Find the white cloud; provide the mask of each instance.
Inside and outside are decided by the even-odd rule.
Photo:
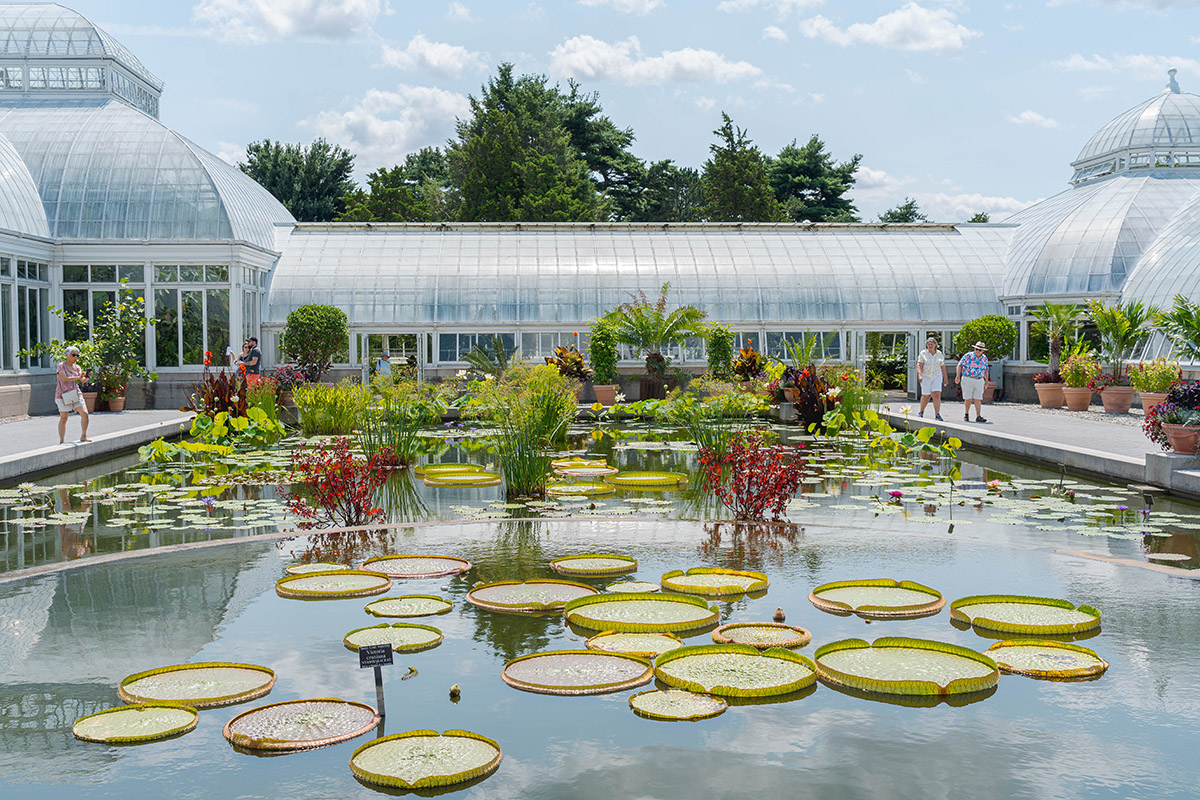
[[[1013,123],[1022,125],[1026,124],[1044,128],[1055,128],[1059,127],[1059,123],[1055,120],[1032,110],[1026,109],[1019,114],[1008,117],[1008,121]]]
[[[1075,52],[1067,58],[1052,62],[1051,65],[1069,71],[1102,72],[1119,72],[1131,75],[1139,79],[1162,79],[1165,87],[1168,70],[1174,68],[1185,74],[1200,77],[1200,62],[1193,58],[1164,56],[1149,54],[1114,54],[1107,57],[1095,54],[1087,57]]]
[[[618,12],[630,14],[645,15],[656,8],[662,7],[665,3],[660,0],[578,0],[580,5],[592,7],[608,7]]]
[[[384,9],[382,0],[201,0],[192,8],[193,21],[207,27],[207,33],[223,40],[257,43],[279,38],[310,37],[329,39],[351,38],[366,32]]]
[[[779,27],[773,25],[769,26],[766,26],[763,30],[762,38],[786,42],[788,38],[787,34]]]
[[[808,38],[820,38],[841,46],[845,46],[861,42],[886,48],[912,51],[935,52],[960,51],[964,49],[968,40],[983,34],[956,23],[956,14],[948,8],[926,8],[915,2],[910,2],[896,10],[884,15],[869,23],[854,23],[844,29],[838,28],[831,20],[819,15],[800,23],[801,32]]]
[[[452,20],[466,22],[476,21],[469,8],[461,3],[457,2],[450,2],[448,8],[446,16]]]
[[[926,83],[926,79],[920,74],[910,69],[906,68],[905,73],[909,81],[915,84],[922,84]]]
[[[403,50],[385,45],[382,50],[382,63],[386,66],[423,71],[447,78],[459,78],[465,70],[486,68],[485,58],[479,53],[473,52],[461,46],[431,41],[418,32]]]
[[[1113,63],[1100,55],[1094,55],[1086,57],[1079,53],[1075,53],[1067,58],[1056,62],[1052,62],[1053,66],[1072,71],[1109,71],[1115,68]]]
[[[401,161],[405,154],[426,145],[441,144],[453,131],[455,119],[468,115],[469,105],[467,96],[442,89],[401,84],[393,91],[371,89],[356,106],[346,112],[324,111],[300,123],[315,133],[356,153],[356,171],[363,174],[379,167],[389,167]]]
[[[786,17],[793,11],[823,4],[824,0],[723,0],[716,5],[719,11],[731,13],[739,13],[760,9],[774,9],[780,17]]]
[[[762,73],[759,68],[745,61],[730,61],[714,51],[689,48],[673,51],[664,51],[660,56],[643,56],[637,37],[632,36],[622,42],[609,43],[585,34],[564,41],[550,52],[550,71],[557,76],[586,80],[616,80],[628,84],[657,84],[676,81],[708,81],[721,83],[755,77]]]
[[[824,101],[825,97],[825,93],[810,93],[809,97],[813,103],[820,103]]]
[[[229,164],[235,166],[246,161],[246,154],[245,147],[239,144],[225,141],[218,141],[216,155]]]
[[[883,170],[879,170],[860,164],[854,173],[855,179],[855,188],[868,189],[879,189],[883,188],[890,189],[898,188],[903,182]]]
[[[715,105],[716,102],[714,98],[701,96],[695,99],[694,103],[699,108],[706,111],[712,109]]]
[[[1040,200],[1022,200],[1013,197],[989,196],[977,193],[915,193],[914,196],[923,213],[932,220],[953,222],[964,221],[980,211],[988,213],[992,222],[998,222]]]

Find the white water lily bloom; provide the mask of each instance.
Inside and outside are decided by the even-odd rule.
[[[614,398],[617,403],[621,403],[626,400],[626,396],[622,393],[615,393]]]

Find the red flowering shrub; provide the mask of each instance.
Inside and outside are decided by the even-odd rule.
[[[721,502],[732,511],[737,520],[766,521],[768,511],[774,520],[779,520],[784,514],[788,500],[797,492],[804,474],[803,462],[796,448],[765,444],[763,436],[755,433],[740,433],[732,438],[722,456],[713,448],[705,447],[700,450],[700,462],[705,488],[716,495]]]
[[[292,453],[291,466],[297,482],[303,485],[306,491],[305,495],[289,491],[285,493],[288,511],[302,520],[299,528],[360,526],[382,521],[385,515],[383,509],[374,506],[374,494],[387,479],[389,472],[387,465],[395,458],[387,448],[368,461],[357,457],[350,451],[350,441],[344,437],[318,446],[301,446]]]

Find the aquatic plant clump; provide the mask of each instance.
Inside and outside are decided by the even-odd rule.
[[[778,647],[787,649],[802,648],[811,641],[811,633],[804,628],[791,626],[782,623],[753,622],[749,623],[732,623],[721,626],[712,632],[712,638],[715,643],[724,644],[732,643],[747,644],[762,650]]]
[[[198,722],[199,715],[196,709],[185,705],[161,703],[146,703],[111,708],[79,718],[71,728],[75,738],[85,741],[115,745],[134,744],[159,740],[181,735],[194,729]]]
[[[314,562],[316,563],[290,565],[284,569],[288,575],[301,575],[325,572],[351,570],[350,566],[342,564],[337,564],[329,562]]]
[[[464,559],[449,556],[416,554],[407,555],[391,555],[371,558],[364,562],[363,569],[385,574],[392,578],[405,579],[432,578],[463,573],[471,569],[472,564]]]
[[[615,486],[625,488],[675,488],[686,486],[688,482],[687,474],[672,472],[635,471],[628,471],[608,476],[605,481]]]
[[[378,599],[365,605],[364,610],[368,613],[378,617],[410,618],[445,614],[452,610],[453,604],[441,597],[430,595],[404,595]]]
[[[484,778],[497,770],[502,758],[501,749],[495,741],[475,733],[459,730],[448,730],[441,734],[431,730],[415,730],[375,739],[356,749],[349,762],[351,770],[358,779],[369,784],[406,790],[452,786]]]
[[[760,652],[756,647],[743,644],[715,644],[683,647],[663,654],[655,660],[655,674],[657,678],[672,687],[726,697],[753,698],[789,694],[812,685],[816,681],[817,667],[811,659],[780,647]]]
[[[590,630],[635,633],[654,633],[659,632],[682,633],[702,630],[716,624],[719,614],[718,609],[707,605],[701,598],[689,596],[647,593],[616,593],[580,598],[567,603],[564,613],[568,622]]]
[[[935,641],[898,637],[882,637],[872,644],[860,639],[850,639],[833,642],[819,647],[814,655],[821,679],[828,683],[862,691],[892,694],[930,696],[979,692],[995,686],[1000,676],[996,663],[989,657],[964,647]]]
[[[353,651],[357,651],[364,646],[380,644],[390,644],[395,652],[417,652],[437,647],[443,640],[442,632],[435,627],[407,623],[381,624],[353,630],[346,634],[343,640],[344,647]]]
[[[654,676],[654,669],[648,660],[620,653],[585,650],[566,650],[531,654],[519,657],[507,663],[502,674],[503,680],[511,686],[529,692],[560,695],[585,695],[606,693],[624,690],[650,682]]]
[[[562,611],[570,601],[599,593],[592,587],[572,582],[546,579],[542,580],[496,582],[476,587],[467,594],[466,599],[473,604],[484,609],[506,613],[538,614]]]
[[[729,707],[726,701],[715,696],[676,689],[643,691],[630,696],[629,704],[637,715],[651,719],[670,721],[692,721],[711,718],[722,714]]]
[[[584,645],[590,650],[622,653],[639,657],[652,659],[663,653],[683,646],[683,642],[679,637],[669,633],[623,633],[610,631],[588,638]]]
[[[373,571],[353,570],[339,570],[303,575],[285,577],[276,582],[276,593],[283,598],[315,600],[350,598],[384,593],[391,589],[392,583],[387,575]]]
[[[294,700],[257,707],[237,715],[224,726],[223,735],[235,746],[249,750],[292,751],[316,748],[351,739],[372,730],[381,720],[374,708],[361,703],[332,698]]]
[[[984,652],[992,657],[1003,672],[1045,679],[1074,679],[1098,676],[1108,669],[1109,664],[1094,651],[1075,644],[1053,641],[1001,641],[995,643]]]
[[[596,553],[561,557],[550,562],[550,566],[554,571],[565,575],[606,577],[626,574],[636,571],[638,567],[637,559],[627,556],[604,553]]]
[[[657,584],[643,581],[624,581],[610,584],[605,591],[612,593],[652,593],[661,591],[661,587]]]
[[[1067,600],[1051,598],[1005,595],[981,595],[961,598],[950,603],[950,614],[952,619],[1002,633],[1057,635],[1078,633],[1098,628],[1101,623],[1101,611],[1087,605],[1075,606]]]
[[[123,679],[118,688],[118,695],[125,703],[174,703],[200,708],[211,708],[239,703],[266,695],[274,685],[276,675],[271,669],[257,665],[221,662],[199,662],[192,664],[172,665],[132,674]]]
[[[667,590],[695,595],[718,597],[765,591],[769,585],[769,581],[765,573],[717,568],[698,567],[686,571],[674,570],[663,574],[661,580],[662,587]]]
[[[813,589],[809,596],[810,602],[819,610],[841,615],[856,614],[864,618],[913,618],[927,616],[938,613],[945,604],[944,596],[936,590],[911,581],[898,581],[891,579],[869,579],[862,580],[838,581],[824,584]]]

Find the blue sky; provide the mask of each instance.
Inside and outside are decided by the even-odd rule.
[[[1021,2],[934,0],[584,0],[578,2],[341,0],[67,0],[79,11],[120,39],[164,82],[162,121],[225,158],[236,159],[247,142],[263,138],[305,142],[322,135],[357,153],[359,173],[398,162],[411,149],[444,142],[467,103],[499,61],[598,91],[611,119],[635,130],[637,155],[700,167],[724,109],[768,153],[816,132],[839,159],[861,152],[864,158],[854,198],[866,220],[911,195],[936,220],[957,221],[984,209],[996,219],[1066,188],[1070,163],[1093,132],[1119,113],[1161,91],[1173,65],[1184,91],[1200,92],[1200,0],[1025,0]]]

